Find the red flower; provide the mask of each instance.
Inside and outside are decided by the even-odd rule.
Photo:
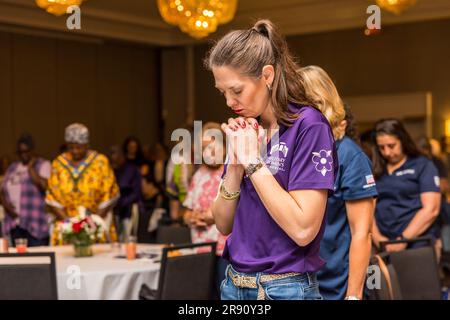
[[[76,222],[78,223],[74,223],[72,227],[72,228],[75,234],[76,233],[77,233],[81,231],[81,222]]]
[[[79,233],[86,222],[88,220],[84,219],[78,222],[73,224],[72,228],[74,232],[75,233]]]

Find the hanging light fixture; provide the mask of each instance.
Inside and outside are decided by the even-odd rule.
[[[41,8],[54,15],[59,16],[66,14],[67,8],[73,5],[80,6],[83,2],[88,0],[35,0],[36,4]]]
[[[237,0],[158,0],[158,5],[159,11],[164,21],[172,25],[179,27],[181,31],[188,34],[192,37],[199,39],[207,36],[217,30],[218,25],[230,22],[234,17],[237,5]]]
[[[400,14],[407,9],[415,5],[417,1],[415,0],[376,0],[377,4],[382,8],[388,11],[398,15]]]

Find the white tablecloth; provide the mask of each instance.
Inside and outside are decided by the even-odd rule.
[[[137,248],[137,252],[153,253],[158,254],[158,257],[151,259],[145,259],[127,260],[114,257],[122,254],[117,249],[113,249],[110,244],[99,244],[93,246],[94,256],[90,257],[77,258],[73,257],[73,246],[47,247],[37,247],[28,249],[29,252],[55,252],[56,262],[58,297],[62,300],[73,299],[96,300],[121,300],[138,299],[138,294],[142,284],[144,283],[153,289],[157,289],[160,266],[161,245],[138,244]]]

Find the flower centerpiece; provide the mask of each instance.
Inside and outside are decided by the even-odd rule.
[[[75,257],[81,257],[92,256],[92,244],[101,239],[106,229],[103,219],[97,215],[86,213],[86,208],[82,207],[78,207],[79,215],[65,220],[62,226],[62,235],[64,243],[71,243],[74,247]]]

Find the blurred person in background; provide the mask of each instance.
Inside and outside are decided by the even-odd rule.
[[[326,261],[326,265],[317,273],[320,291],[325,300],[362,300],[367,268],[369,264],[371,249],[371,228],[373,220],[375,201],[377,194],[370,161],[359,146],[357,141],[358,137],[353,117],[348,106],[344,105],[334,84],[328,75],[322,68],[315,66],[302,67],[299,72],[303,79],[306,94],[326,116],[330,124],[335,138],[339,165],[337,177],[335,181],[334,194],[328,198],[326,213],[326,226],[320,249],[320,256]]]
[[[373,242],[378,248],[381,241],[394,240],[405,240],[427,235],[435,239],[439,238],[439,229],[435,221],[439,214],[441,198],[440,189],[440,181],[438,171],[431,160],[422,155],[401,122],[396,119],[384,119],[376,123],[375,130],[375,141],[377,148],[374,154],[374,173],[379,195],[377,200],[375,220],[373,224]],[[409,244],[403,243],[386,245],[386,251],[400,251],[406,249]],[[409,245],[409,247],[420,247],[425,243],[417,242]]]
[[[446,165],[446,166],[450,168],[450,154],[448,148],[448,139],[446,136],[442,136],[439,140],[440,148],[442,157],[441,159]]]
[[[10,160],[8,156],[4,155],[5,156],[0,157],[0,187],[1,185],[5,174],[10,164]],[[1,231],[2,229],[2,225],[5,215],[3,206],[0,197],[0,238],[2,235]]]
[[[28,241],[28,246],[46,246],[49,242],[49,232],[48,217],[45,208],[45,193],[47,189],[47,182],[50,176],[51,166],[49,161],[35,155],[35,146],[33,138],[28,134],[23,134],[19,139],[17,143],[17,153],[19,157],[19,161],[12,163],[7,170],[0,188],[0,198],[6,214],[3,225],[2,235],[11,236],[12,245],[15,246],[15,239],[20,238],[26,238]]]
[[[145,161],[143,151],[140,140],[137,137],[133,136],[128,136],[123,143],[122,147],[126,160],[127,161],[131,162],[140,168],[144,165]]]
[[[192,243],[217,242],[217,248],[216,253],[217,257],[216,270],[216,291],[214,296],[217,300],[220,296],[220,285],[224,278],[225,270],[228,263],[221,257],[225,246],[226,238],[216,228],[213,215],[211,209],[213,203],[218,193],[225,157],[226,143],[219,123],[208,122],[203,125],[202,132],[203,132],[202,143],[202,151],[203,159],[202,163],[194,174],[190,183],[185,201],[183,203],[183,207],[187,208],[183,217],[185,222],[191,229]],[[205,135],[208,130],[216,130],[216,132],[221,133],[223,138],[221,142],[216,140],[212,143],[209,137]]]
[[[441,192],[444,196],[448,193],[449,189],[449,182],[448,175],[449,171],[444,161],[443,162],[439,156],[438,157],[439,153],[433,153],[432,143],[433,139],[430,139],[425,136],[421,136],[417,141],[417,146],[422,154],[432,161],[436,168],[437,168],[440,180],[440,184]]]
[[[143,148],[144,152],[144,161],[140,169],[142,179],[141,182],[143,209],[140,214],[139,228],[138,233],[138,240],[142,242],[155,242],[156,232],[158,224],[170,224],[168,197],[165,191],[165,169],[166,171],[168,153],[164,145],[160,143],[156,143],[151,146],[146,146]]]
[[[120,242],[125,242],[131,234],[132,222],[131,220],[132,216],[133,205],[139,211],[141,204],[142,197],[141,182],[141,176],[139,167],[132,162],[126,160],[122,150],[117,146],[113,146],[111,149],[111,154],[110,156],[111,162],[120,192],[120,197],[116,205],[113,210],[114,214],[116,228]]]
[[[183,221],[183,213],[181,209],[182,204],[185,200],[191,179],[196,169],[194,164],[193,149],[193,143],[192,145],[190,157],[191,161],[186,162],[183,158],[179,159],[177,155],[170,155],[169,158],[166,169],[166,192],[169,198],[169,213],[172,221]],[[193,126],[186,125],[182,128],[189,131],[191,137],[193,137]]]
[[[51,241],[52,244],[63,244],[60,227],[63,220],[69,217],[74,217],[79,215],[79,207],[84,207],[91,214],[96,214],[105,219],[119,199],[119,188],[116,182],[113,170],[107,157],[99,152],[92,150],[89,145],[89,130],[85,125],[78,123],[74,123],[65,128],[65,140],[67,144],[68,152],[63,153],[56,158],[52,163],[52,172],[48,182],[48,190],[46,198],[46,202],[55,217],[55,223]],[[115,240],[116,234],[112,223],[109,238]]]
[[[440,239],[437,241],[436,245],[438,252],[443,243],[443,251],[450,251],[450,217],[449,206],[447,200],[447,196],[450,190],[449,189],[448,168],[445,162],[441,160],[443,158],[440,152],[440,145],[437,149],[437,141],[424,136],[418,139],[417,146],[422,153],[433,162],[438,171],[440,181],[441,197],[441,202],[440,213],[436,223],[439,228]],[[435,147],[434,149],[435,153],[433,153],[433,143]],[[437,156],[441,155],[441,157]],[[439,251],[438,256],[439,258]]]
[[[166,176],[165,176],[168,159],[168,153],[164,145],[160,143],[155,143],[150,150],[150,155],[146,161],[145,166],[140,170],[143,177],[143,187],[142,185],[144,199],[152,202],[154,207],[163,208],[167,209],[168,205],[165,193]]]

